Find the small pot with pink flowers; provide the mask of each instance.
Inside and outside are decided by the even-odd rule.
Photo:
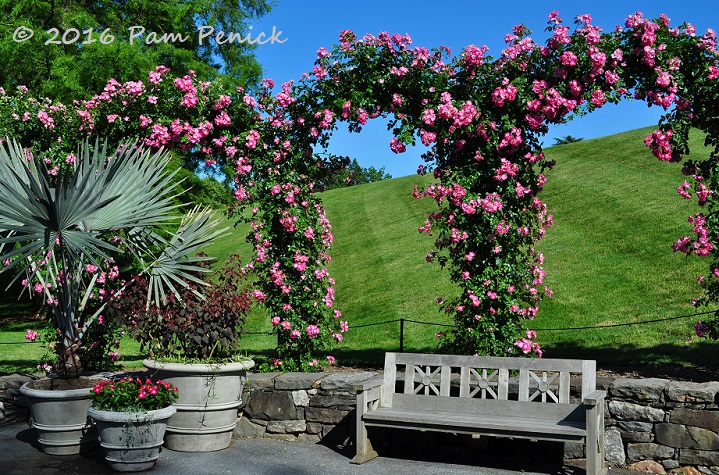
[[[93,404],[88,410],[88,415],[95,423],[99,434],[100,444],[104,449],[106,462],[114,470],[124,472],[134,472],[147,470],[154,467],[160,455],[168,420],[176,411],[174,403],[178,396],[178,390],[170,382],[156,381],[128,376],[116,381],[108,380],[99,381],[91,390]]]

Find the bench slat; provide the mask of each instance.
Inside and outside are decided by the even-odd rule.
[[[508,369],[504,368],[500,368],[499,373],[499,389],[498,398],[502,400],[508,400],[509,377],[509,373]]]
[[[396,359],[397,353],[387,352],[385,356],[384,377],[381,393],[381,406],[386,407],[391,407],[395,390],[396,372]]]
[[[518,396],[519,400],[524,402],[529,401],[529,371],[525,368],[521,368],[519,376],[519,392]]]
[[[564,420],[581,421],[583,425],[586,418],[585,406],[578,404],[555,404],[535,402],[529,402],[509,400],[485,400],[477,398],[467,398],[398,394],[394,395],[392,408],[403,410],[423,412],[450,412],[460,414],[488,416],[486,415],[514,416],[515,418]]]
[[[565,404],[570,402],[570,389],[571,385],[570,376],[570,372],[560,372],[559,397],[559,404]]]
[[[441,387],[440,396],[450,396],[451,367],[447,366],[442,366],[441,371]]]
[[[586,435],[584,424],[577,421],[562,421],[542,419],[521,419],[509,416],[473,415],[444,412],[433,412],[419,413],[415,411],[390,408],[380,408],[364,415],[363,419],[368,426],[384,426],[427,429],[433,428],[437,430],[451,431],[455,429],[472,433],[491,431],[495,433],[520,434],[525,434],[529,437],[533,435],[543,439],[549,435],[553,435],[561,439],[583,439]]]

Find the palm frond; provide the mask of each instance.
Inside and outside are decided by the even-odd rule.
[[[148,299],[148,303],[152,301],[154,295],[154,302],[157,306],[164,295],[159,289],[160,282],[179,297],[176,287],[172,285],[172,281],[183,286],[187,285],[184,279],[201,284],[202,280],[194,275],[198,272],[208,272],[196,263],[211,260],[210,256],[197,256],[198,251],[206,246],[215,239],[225,234],[228,228],[215,229],[220,220],[211,220],[212,209],[195,207],[183,218],[177,231],[172,236],[160,255],[150,266],[150,281]]]

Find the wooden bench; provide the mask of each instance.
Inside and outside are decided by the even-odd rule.
[[[587,475],[603,475],[607,470],[604,463],[604,405],[605,391],[596,390],[596,361],[528,358],[386,353],[383,379],[375,378],[357,386],[356,454],[351,463],[361,464],[378,456],[368,437],[367,427],[395,428],[568,442],[583,442],[586,449]],[[574,404],[570,399],[570,378],[571,374],[581,377],[581,399]],[[398,376],[404,371],[404,383],[397,392]]]

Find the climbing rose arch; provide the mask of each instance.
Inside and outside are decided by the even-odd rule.
[[[710,30],[699,37],[691,24],[672,28],[666,15],[650,21],[637,12],[627,18],[624,26],[605,33],[584,14],[569,28],[555,11],[549,15],[549,38],[544,46],[533,41],[527,28],[518,25],[505,37],[506,47],[494,59],[486,47],[468,46],[456,57],[445,47],[434,50],[413,46],[408,36],[383,34],[359,38],[351,31],[340,32],[340,43],[331,50],[319,49],[313,71],[278,88],[268,79],[257,96],[197,81],[191,73],[175,78],[162,66],[151,72],[147,82],[110,83],[103,93],[73,107],[25,103],[36,126],[30,140],[55,152],[47,159],[61,163],[66,158],[54,139],[80,133],[114,137],[136,134],[150,147],[173,146],[204,155],[208,166],[232,166],[237,204],[230,212],[249,221],[255,256],[249,266],[258,276],[254,297],[266,307],[278,338],[276,365],[288,370],[309,368],[342,337],[350,325],[334,305],[334,282],[326,270],[333,235],[318,193],[318,182],[343,164],[315,153],[315,147],[326,147],[340,121],[357,133],[371,118],[387,117],[394,135],[388,145],[395,154],[419,140],[427,149],[418,173],[432,173],[437,180],[424,189],[414,189],[414,196],[434,199],[438,207],[418,230],[434,238],[434,250],[426,257],[447,269],[458,292],[437,302],[456,324],[442,339],[442,349],[463,354],[542,354],[534,332],[528,330],[543,298],[552,294],[544,284],[543,256],[533,248],[554,221],[538,195],[546,181],[544,171],[552,165],[545,160],[539,140],[551,125],[632,96],[665,109],[659,128],[644,140],[658,160],[679,161],[686,152],[690,127],[705,132],[714,152],[704,160],[686,162],[679,195],[696,200],[702,209],[690,217],[694,233],[675,242],[675,251],[709,257],[709,275],[701,281],[705,291],[694,303],[700,305],[719,300],[718,224],[715,193],[719,188],[716,157],[719,152],[719,70],[715,33]]]

